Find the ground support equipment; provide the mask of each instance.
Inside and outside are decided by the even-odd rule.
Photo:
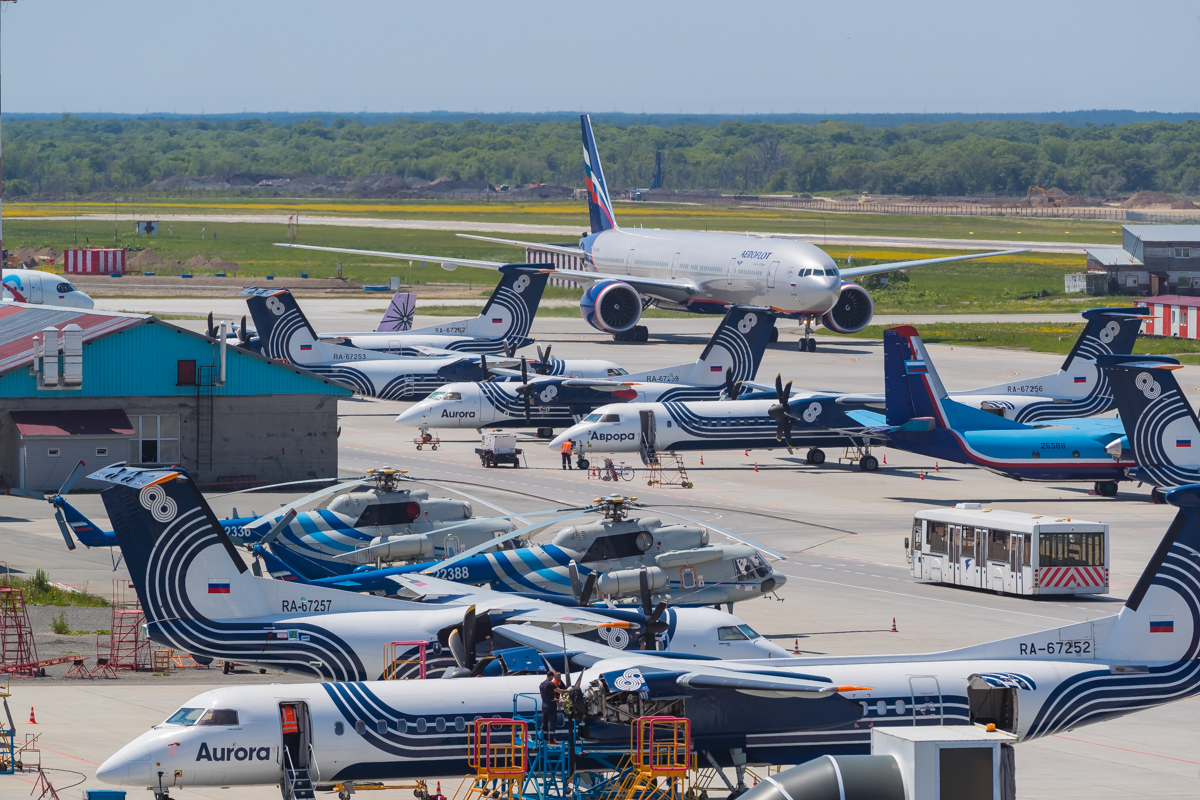
[[[673,485],[685,488],[693,488],[693,483],[689,480],[683,457],[677,453],[671,452],[657,453],[647,462],[647,486],[662,486]]]

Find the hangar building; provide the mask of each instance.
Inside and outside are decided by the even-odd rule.
[[[120,461],[182,465],[201,483],[230,487],[337,476],[337,399],[351,392],[313,374],[147,316],[9,303],[0,306],[0,486],[54,492],[82,458],[88,471]],[[80,480],[80,488],[101,488]]]
[[[1088,272],[1101,271],[1107,273],[1110,279],[1109,284],[1119,293],[1136,295],[1185,294],[1200,293],[1200,225],[1159,224],[1155,225],[1122,225],[1123,241],[1121,248],[1088,248],[1086,252]]]

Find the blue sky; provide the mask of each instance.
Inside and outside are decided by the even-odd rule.
[[[707,113],[1022,112],[1107,108],[1167,111],[1200,111],[1194,63],[1200,32],[1200,4],[1175,0],[1062,2],[1011,0],[1004,2],[755,2],[751,0],[573,3],[524,0],[408,3],[394,0],[251,0],[192,3],[132,0],[21,0],[1,3],[3,110],[24,112],[80,111],[211,113],[251,111],[529,111],[568,110]]]

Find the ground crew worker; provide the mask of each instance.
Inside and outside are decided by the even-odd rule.
[[[558,706],[558,696],[563,690],[557,680],[557,673],[551,669],[544,681],[538,686],[542,704],[542,722],[547,744],[551,739],[551,735],[557,724]]]
[[[285,704],[280,706],[281,714],[281,721],[284,747],[290,756],[290,764],[294,767],[299,766],[300,732],[297,715],[296,706]]]
[[[560,451],[562,459],[562,469],[568,470],[572,469],[571,462],[571,457],[573,445],[573,440],[568,440],[563,443]]]

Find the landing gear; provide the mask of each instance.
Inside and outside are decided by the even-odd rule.
[[[627,331],[619,332],[613,334],[613,340],[617,342],[644,343],[648,341],[648,327],[637,325]]]
[[[1094,491],[1098,496],[1107,497],[1114,497],[1117,495],[1118,485],[1116,481],[1099,481],[1094,483]]]
[[[867,455],[859,460],[859,467],[861,471],[868,472],[873,472],[879,470],[879,462],[877,458],[872,455]]]
[[[818,448],[811,448],[806,455],[805,463],[808,464],[818,466],[824,463],[826,459],[824,451]]]
[[[536,432],[536,438],[541,439],[553,439],[554,435],[553,428],[547,427],[539,427]]]
[[[1152,487],[1151,502],[1154,504],[1166,504],[1166,499],[1165,494],[1157,487]]]
[[[803,322],[804,326],[804,330],[798,344],[798,348],[799,352],[816,352],[816,342],[812,335],[812,319],[806,317]]]
[[[773,328],[770,335],[769,340],[770,343],[774,343],[778,342],[779,337],[779,333],[778,328]]]

